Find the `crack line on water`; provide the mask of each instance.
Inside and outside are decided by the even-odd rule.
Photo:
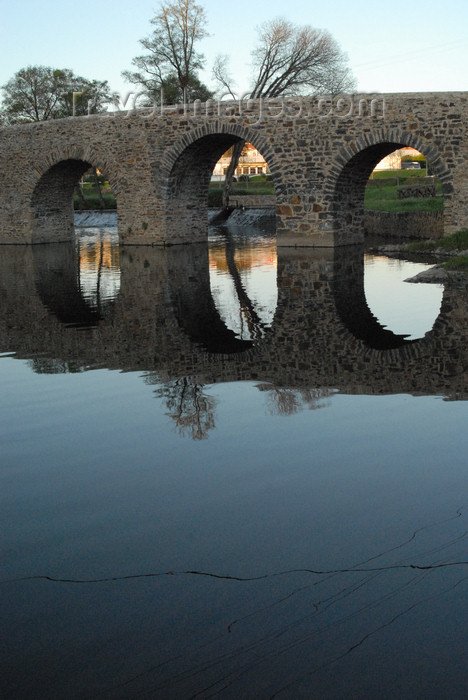
[[[277,577],[301,573],[305,573],[319,576],[343,573],[367,573],[397,570],[405,570],[412,569],[421,571],[468,565],[468,559],[445,563],[428,565],[408,564],[397,564],[378,567],[325,569],[325,570],[306,568],[295,568],[253,576],[239,576],[199,570],[187,570],[143,573],[91,579],[58,578],[47,575],[36,575],[0,580],[1,584],[37,580],[45,580],[56,583],[91,584],[148,578],[152,578],[168,576],[196,576],[209,577],[222,580],[228,580],[240,582],[252,582]]]

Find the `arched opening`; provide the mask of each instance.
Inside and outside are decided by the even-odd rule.
[[[213,223],[230,218],[235,214],[250,212],[266,207],[269,211],[262,217],[257,217],[258,211],[249,214],[251,219],[248,223],[255,225],[256,218],[262,218],[260,225],[265,226],[266,219],[270,219],[272,228],[275,224],[275,194],[274,169],[267,149],[248,140],[248,135],[233,133],[212,133],[200,137],[194,141],[185,145],[184,149],[176,157],[168,175],[166,193],[165,191],[167,240],[171,242],[206,241],[208,234],[208,221]],[[230,150],[238,146],[245,146],[235,170],[233,185],[229,198],[229,207],[224,207],[223,191]],[[248,222],[235,220],[235,223],[243,224]],[[186,231],[190,231],[189,238]]]
[[[80,217],[77,222],[79,225],[92,226],[116,226],[116,198],[106,175],[93,164],[85,160],[71,158],[57,162],[41,176],[34,189],[31,202],[33,231],[32,242],[37,243],[70,241],[74,239],[76,214]],[[107,220],[102,219],[102,213],[107,213]]]
[[[233,145],[225,152],[217,162],[212,172],[209,193],[209,206],[218,208],[226,205],[227,198],[232,208],[249,209],[274,206],[275,190],[269,164],[261,152],[252,143],[242,140],[237,148]]]
[[[385,141],[365,147],[349,159],[339,173],[334,190],[334,209],[338,233],[337,244],[344,244],[363,239],[364,234],[376,234],[383,233],[388,236],[413,237],[423,237],[425,232],[434,231],[434,236],[443,235],[443,219],[444,197],[449,197],[452,190],[449,171],[444,168],[437,153],[430,148],[417,143],[411,144],[395,141]],[[384,212],[378,215],[368,212]]]
[[[365,191],[365,210],[394,213],[407,212],[411,213],[426,212],[443,212],[443,196],[442,185],[425,155],[413,147],[404,147],[391,152],[380,161],[371,172]],[[407,227],[403,232],[411,236],[411,228]],[[417,235],[419,230],[415,229],[413,233]]]

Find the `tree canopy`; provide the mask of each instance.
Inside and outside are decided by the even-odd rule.
[[[254,98],[263,97],[278,97],[284,95],[315,94],[336,94],[353,90],[356,84],[347,63],[347,58],[336,41],[328,31],[314,28],[308,25],[298,27],[285,18],[277,18],[266,22],[258,28],[258,39],[256,48],[252,52],[252,68],[253,78],[250,96]],[[213,77],[221,88],[233,94],[231,78],[228,71],[228,57],[218,55],[213,70]]]
[[[7,123],[15,123],[41,121],[75,115],[77,116],[104,111],[106,105],[112,102],[113,98],[107,81],[89,80],[77,75],[70,69],[60,69],[37,65],[20,69],[2,88],[2,111],[3,121]]]
[[[256,48],[252,53],[254,70],[256,75],[251,97],[276,97],[281,95],[307,93],[328,93],[336,90],[340,92],[352,88],[354,81],[347,65],[347,59],[336,41],[328,31],[314,28],[310,26],[296,26],[284,18],[277,18],[265,23],[260,27],[259,40]]]
[[[197,50],[197,43],[207,36],[205,10],[193,0],[167,0],[160,5],[160,11],[150,20],[154,30],[150,36],[139,41],[147,53],[133,58],[132,63],[137,70],[122,72],[122,76],[129,82],[141,87],[148,97],[154,101],[159,101],[161,88],[165,92],[165,102],[178,102],[186,95],[190,99],[207,99],[213,94],[199,81],[198,72],[204,65],[204,55]]]

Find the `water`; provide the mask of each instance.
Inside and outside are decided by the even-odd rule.
[[[0,259],[1,488],[0,497],[2,636],[0,687],[4,698],[370,698],[462,698],[466,691],[467,608],[466,420],[467,304],[466,291],[401,282],[421,268],[347,249],[335,253],[277,249],[272,238],[249,234],[227,239],[221,229],[213,232],[211,248],[118,248],[110,232],[85,230],[76,249],[65,246],[3,247]]]

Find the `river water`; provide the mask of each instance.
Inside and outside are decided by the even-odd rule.
[[[0,250],[0,442],[0,508],[2,629],[0,696],[9,700],[71,698],[461,698],[466,696],[468,556],[467,469],[467,291],[403,281],[429,266],[372,255],[355,247],[333,251],[276,249],[275,237],[244,229],[231,236],[222,228],[211,231],[210,245],[170,248],[120,247],[111,229],[83,229],[75,245],[5,246]]]

